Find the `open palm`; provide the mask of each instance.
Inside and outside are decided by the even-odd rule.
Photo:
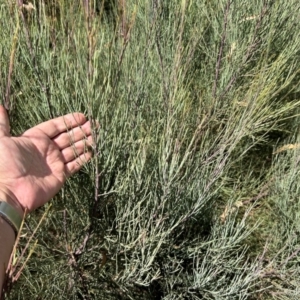
[[[52,198],[60,189],[64,183],[67,177],[73,174],[79,170],[83,164],[91,158],[92,154],[88,146],[92,144],[91,129],[90,122],[87,121],[84,115],[79,113],[69,114],[40,124],[28,130],[19,137],[11,137],[9,133],[9,122],[4,108],[0,105],[0,191],[5,194],[15,202],[17,201],[23,209],[27,208],[30,211],[42,205]]]

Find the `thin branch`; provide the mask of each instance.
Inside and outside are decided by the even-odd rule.
[[[18,5],[23,24],[24,24],[24,28],[26,39],[27,45],[29,50],[32,57],[33,59],[34,55],[32,44],[30,38],[29,32],[27,24],[25,17],[23,13],[24,1],[22,0],[18,0]]]
[[[92,28],[94,17],[94,13],[91,7],[92,3],[88,0],[83,0],[83,4],[85,13],[86,23],[86,29],[88,50],[87,63],[88,67],[87,71],[88,87],[88,96],[89,100],[88,107],[88,116],[92,124],[93,150],[95,157],[95,168],[94,191],[94,201],[93,214],[96,210],[96,207],[98,202],[99,186],[100,177],[99,172],[98,152],[99,153],[98,147],[97,130],[97,123],[93,120],[92,105],[90,91],[94,88],[93,84],[94,72],[93,61],[95,50],[95,46],[94,33],[93,26]]]
[[[52,205],[51,202],[43,214],[32,234],[28,240],[17,261],[15,265],[10,271],[9,275],[12,279],[12,282],[14,282],[19,278],[16,276],[20,275],[20,270],[15,277],[14,274],[18,266],[25,254],[25,253],[29,246],[37,231],[40,227],[41,224],[45,218],[49,211]],[[20,268],[23,269],[25,265],[26,264],[22,264],[24,265]],[[25,214],[28,212],[26,210]],[[25,215],[23,216],[25,217]]]
[[[214,99],[216,96],[217,84],[219,79],[219,75],[221,67],[221,62],[223,55],[223,53],[225,42],[227,30],[228,19],[229,9],[230,11],[231,0],[227,0],[229,1],[227,2],[224,14],[223,31],[220,43],[218,57],[216,64],[215,71],[215,78],[214,82],[212,95]]]
[[[300,251],[300,247],[295,251],[288,257],[287,257],[283,263],[279,265],[278,269],[280,269],[284,267],[290,260],[296,256],[297,256]]]
[[[163,88],[163,97],[166,103],[168,96],[168,92],[166,79],[165,68],[164,64],[163,59],[160,42],[160,38],[159,33],[160,35],[160,30],[161,26],[157,26],[158,29],[155,32],[155,42],[158,55],[159,59],[160,66],[162,75],[161,80],[162,78]],[[158,9],[162,9],[161,8],[160,6],[159,8],[157,3],[155,6],[155,21],[156,23],[158,13]]]
[[[227,85],[223,91],[220,96],[220,98],[223,98],[230,90],[239,76],[241,71],[243,67],[250,59],[254,53],[256,49],[258,44],[257,39],[257,35],[258,31],[262,24],[262,21],[267,11],[266,4],[265,4],[259,17],[257,21],[250,45],[248,46],[247,51],[245,55],[243,60],[237,70],[232,76]]]
[[[18,37],[19,29],[19,18],[17,18],[17,24],[13,38],[12,44],[11,55],[10,54],[9,68],[7,80],[6,91],[5,96],[4,105],[7,111],[8,113],[11,107],[10,99],[11,87],[11,79],[13,71],[15,55],[16,53]]]
[[[118,62],[117,65],[117,73],[115,77],[115,79],[112,90],[114,92],[120,77],[121,73],[121,67],[125,54],[126,50],[130,40],[131,35],[131,31],[135,22],[136,12],[135,10],[132,14],[129,24],[127,22],[125,28],[122,29],[126,31],[124,32],[122,32],[123,42],[121,52],[119,56]],[[123,15],[121,20],[125,20],[127,16]],[[122,3],[125,5],[125,2]],[[123,14],[125,13],[124,11]]]
[[[27,45],[30,54],[34,72],[38,80],[38,82],[42,91],[43,91],[46,96],[47,105],[49,110],[50,117],[54,119],[54,116],[52,112],[50,101],[49,89],[44,85],[42,83],[41,77],[38,68],[36,60],[35,55],[31,41],[27,23],[24,15],[22,10],[24,6],[23,0],[18,0],[18,5],[20,12],[20,13],[24,27],[24,29],[26,40]]]

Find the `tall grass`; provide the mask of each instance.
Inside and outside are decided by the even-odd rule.
[[[92,163],[70,180],[48,208],[43,208],[28,216],[16,254],[20,254],[43,214],[44,218],[27,251],[31,255],[19,278],[13,277],[9,299],[159,299],[299,299],[298,237],[299,209],[297,202],[298,151],[299,75],[299,1],[187,1],[80,1],[32,1],[33,9],[28,9],[28,3],[3,2],[0,7],[1,21],[1,65],[0,86],[4,102],[9,109],[13,133],[17,134],[36,123],[73,111],[81,111],[100,123],[100,129],[94,129],[95,153]],[[25,262],[26,256],[16,265],[16,272]],[[276,152],[284,144],[295,145]]]

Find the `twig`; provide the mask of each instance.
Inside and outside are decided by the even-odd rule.
[[[262,21],[267,11],[266,6],[266,4],[265,4],[259,17],[257,21],[250,45],[248,46],[247,51],[242,62],[240,64],[240,68],[239,66],[236,72],[234,72],[234,73],[229,81],[229,82],[223,91],[220,96],[220,98],[223,98],[230,90],[233,86],[239,75],[243,67],[249,60],[253,54],[258,44],[256,37],[258,31],[261,26]]]
[[[92,21],[93,13],[91,8],[91,4],[89,0],[84,0],[84,6],[86,18],[86,29],[87,33],[88,51],[88,56],[87,60],[88,66],[88,71],[87,73],[89,82],[91,82],[91,80],[93,76],[93,61],[94,49],[95,49],[94,45],[94,41],[93,37],[94,33],[92,29]]]
[[[9,64],[9,68],[7,80],[6,91],[5,95],[4,106],[6,109],[8,113],[11,107],[10,99],[11,85],[11,79],[13,71],[15,55],[16,53],[17,44],[19,29],[20,29],[19,22],[19,18],[17,18],[17,23],[14,35],[13,37],[12,46]]]
[[[125,0],[119,0],[119,5],[121,17],[121,34],[124,38],[125,39],[127,35],[127,27],[126,12],[126,5]]]
[[[159,38],[160,30],[161,26],[157,26],[158,30],[155,31],[155,42],[160,64],[162,76],[163,90],[163,97],[166,103],[168,96],[168,91],[167,87],[165,70],[162,54],[160,42],[160,36]],[[157,20],[158,10],[160,8],[156,2],[155,4],[155,21]]]
[[[66,245],[66,252],[68,253],[69,257],[69,265],[72,270],[78,275],[83,288],[85,294],[88,294],[88,291],[84,277],[82,274],[77,262],[78,258],[78,256],[82,254],[85,249],[86,244],[90,237],[90,233],[88,232],[81,246],[75,251],[72,250],[68,243],[67,227],[66,216],[66,210],[63,211],[64,219],[64,226]],[[85,297],[87,295],[83,295],[84,299],[90,299]]]
[[[220,43],[218,57],[216,64],[215,71],[215,78],[213,88],[212,97],[215,98],[216,96],[217,82],[218,84],[220,70],[221,66],[221,61],[222,59],[225,42],[226,34],[227,31],[228,15],[231,3],[231,0],[228,0],[225,11],[224,15],[223,30],[222,37]]]
[[[4,282],[2,288],[2,293],[0,292],[1,295],[0,300],[5,300],[4,295],[9,293],[12,287],[13,279],[12,281],[11,271],[13,267],[14,262],[14,258],[18,244],[19,244],[20,236],[23,228],[24,222],[27,212],[27,210],[25,210],[23,217],[23,219],[17,236],[11,254],[7,267],[5,271],[5,277]],[[1,286],[0,288],[1,290]]]
[[[77,256],[82,254],[85,248],[87,243],[91,236],[90,232],[87,232],[87,233],[83,241],[83,242],[77,249],[77,250],[73,253]]]
[[[63,214],[64,219],[63,220],[64,230],[65,236],[66,246],[65,244],[66,248],[66,251],[70,250],[68,248],[68,238],[67,229],[66,214],[66,209],[64,209]]]
[[[256,202],[256,201],[261,199],[265,197],[269,194],[269,188],[268,190],[270,183],[269,181],[268,183],[261,188],[261,190],[258,195],[255,196],[247,200],[243,201],[243,205],[250,204],[248,203]]]
[[[20,13],[24,26],[25,33],[27,45],[29,50],[32,57],[33,59],[34,55],[32,44],[30,38],[29,32],[26,20],[22,10],[24,5],[24,1],[22,0],[18,0],[18,5]]]
[[[31,59],[33,65],[33,69],[36,76],[41,89],[44,93],[46,96],[47,105],[49,110],[50,117],[54,119],[54,116],[52,112],[50,101],[49,99],[50,97],[48,88],[42,84],[42,79],[41,81],[40,73],[37,66],[35,55],[31,41],[29,32],[26,20],[22,10],[24,5],[23,0],[18,0],[18,4],[22,21],[24,25],[24,29],[26,38],[26,42],[30,53]],[[19,18],[18,21],[19,23]]]
[[[92,26],[93,16],[93,12],[91,8],[91,4],[89,0],[84,0],[83,3],[85,12],[86,22],[86,26],[88,49],[88,55],[87,60],[88,68],[87,73],[88,85],[88,96],[89,100],[88,107],[88,116],[92,124],[93,149],[93,151],[95,158],[95,168],[94,191],[94,197],[93,214],[95,213],[98,201],[98,197],[100,186],[99,164],[98,159],[98,152],[99,154],[98,146],[98,142],[96,130],[98,126],[99,127],[93,119],[92,107],[92,103],[90,102],[92,98],[89,94],[90,91],[93,87],[93,79],[94,75],[93,60],[95,49],[94,32]],[[85,246],[87,241],[84,243]],[[89,232],[88,237],[89,240]]]
[[[15,272],[18,265],[21,261],[24,256],[26,251],[28,248],[30,243],[35,235],[41,224],[45,218],[48,213],[49,209],[51,208],[52,204],[50,203],[43,215],[39,221],[38,224],[34,230],[32,234],[26,244],[26,245],[22,251],[20,256],[19,256],[17,261],[15,265],[16,266],[10,269],[9,275],[12,279],[12,282],[14,282],[18,279],[17,275],[20,276],[20,270],[15,277],[14,275],[13,277],[14,272]],[[22,271],[25,265],[25,264],[22,265],[21,269]]]
[[[126,50],[129,43],[131,31],[134,23],[135,21],[136,11],[134,11],[131,17],[131,20],[129,24],[126,23],[126,28],[123,30],[127,30],[126,31],[122,33],[123,39],[123,43],[120,55],[118,60],[117,67],[117,73],[115,77],[116,77],[113,85],[112,91],[114,92],[120,77],[121,71],[121,67]],[[123,16],[122,19],[126,18],[127,17]]]
[[[295,251],[288,257],[286,259],[282,264],[280,264],[278,269],[280,269],[286,265],[290,260],[296,256],[297,256],[300,251],[300,248],[299,248]]]

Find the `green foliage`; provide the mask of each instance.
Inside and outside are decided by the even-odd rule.
[[[255,1],[155,1],[79,1],[54,0],[33,2],[34,9],[20,8],[11,1],[0,4],[1,39],[0,48],[1,58],[0,85],[3,102],[9,107],[13,133],[17,134],[39,122],[73,111],[81,111],[100,122],[100,129],[94,129],[95,151],[93,161],[67,183],[61,193],[47,206],[28,216],[17,251],[19,256],[46,210],[43,221],[29,245],[32,253],[19,279],[14,283],[8,299],[186,299],[299,299],[299,244],[300,209],[297,199],[299,187],[298,115],[300,103],[299,94],[299,4],[297,0]],[[274,153],[278,143],[291,145]],[[25,264],[26,254],[19,267]]]

